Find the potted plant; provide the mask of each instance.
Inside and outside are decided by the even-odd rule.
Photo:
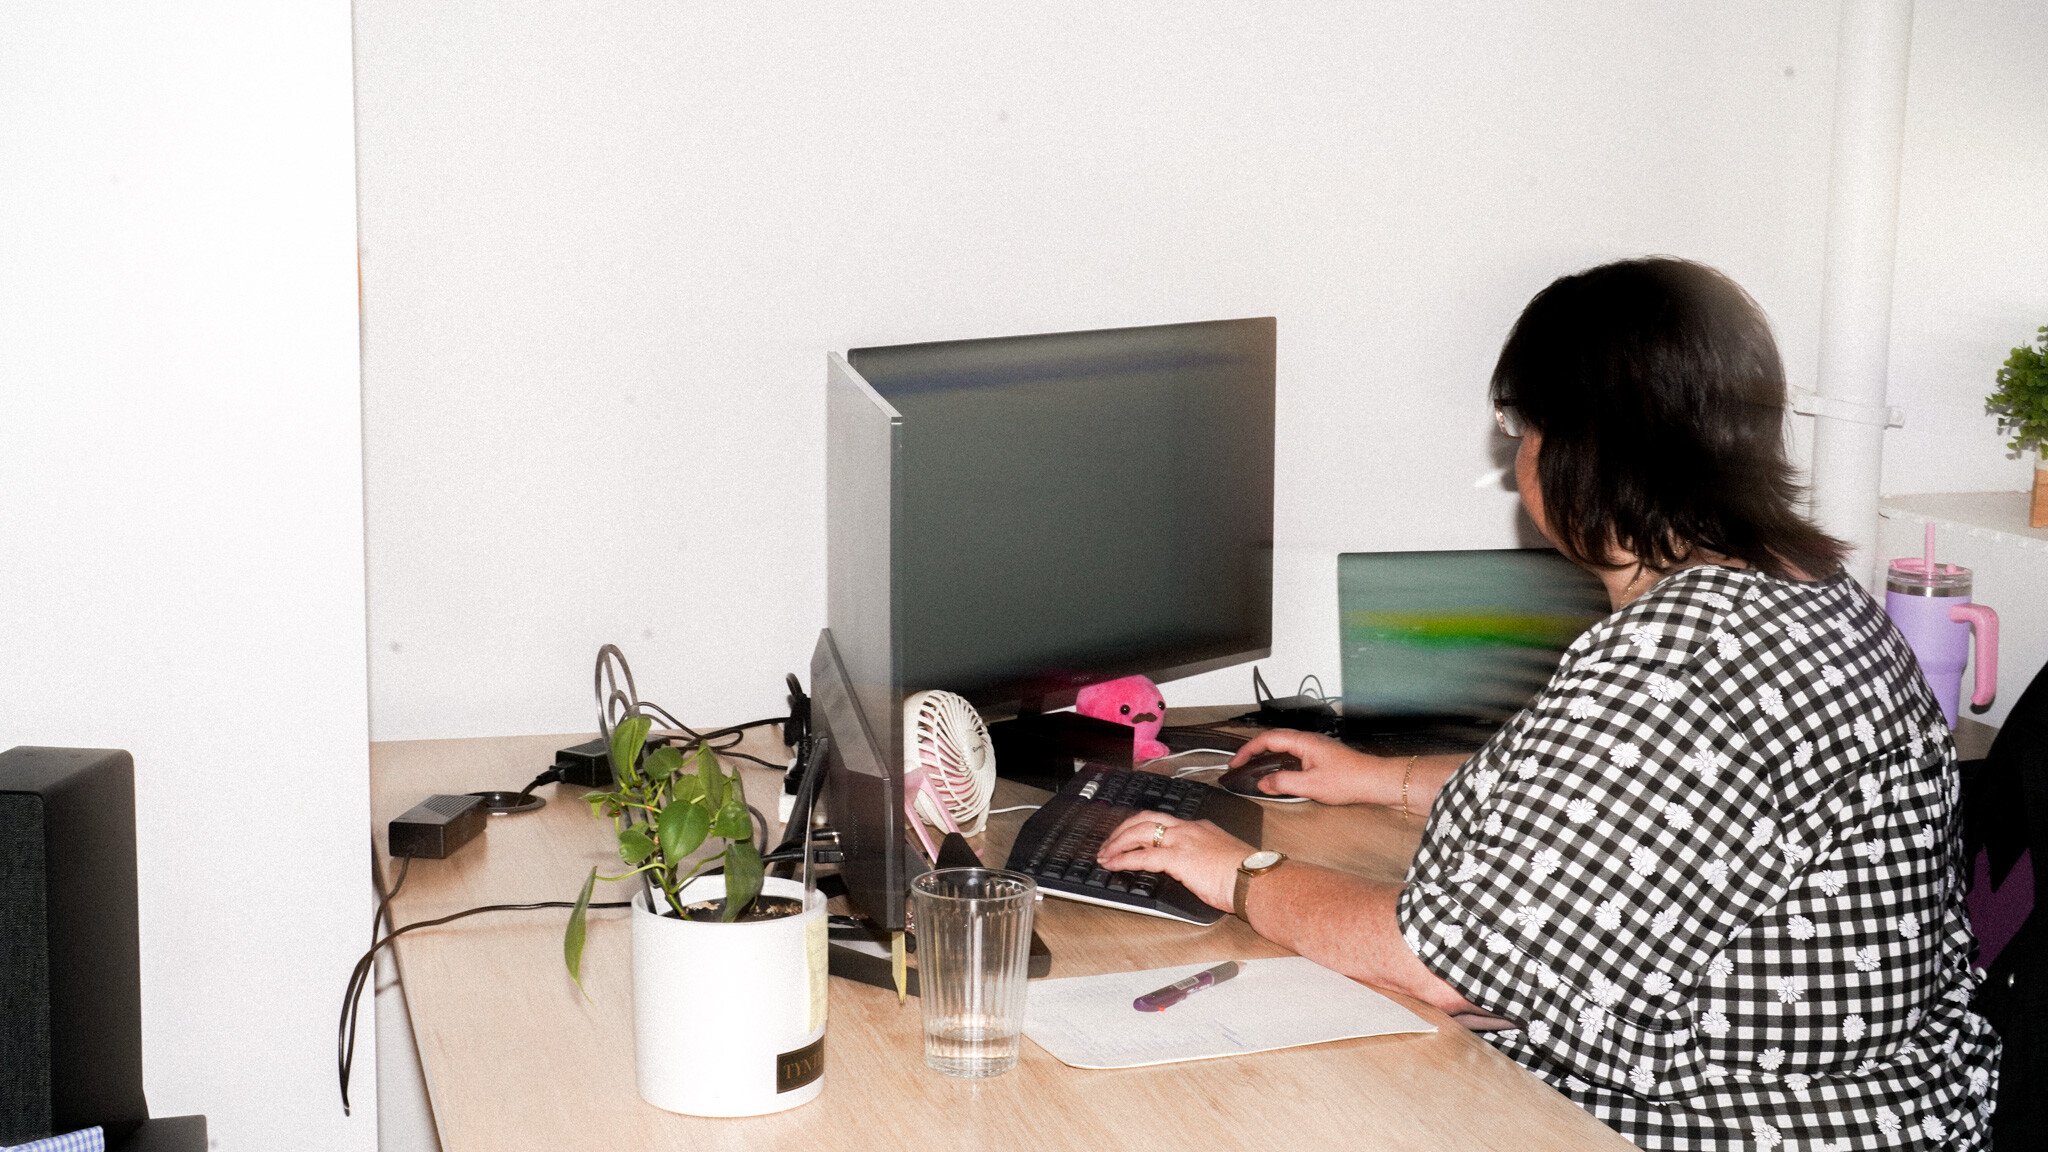
[[[1997,416],[1999,432],[2012,436],[2007,445],[2015,457],[2030,451],[2036,456],[2029,516],[2030,527],[2048,527],[2048,325],[2038,330],[2036,345],[2015,347],[1997,374],[1997,388],[1986,400],[1986,411]]]
[[[740,775],[723,771],[713,750],[699,741],[690,755],[668,745],[646,750],[650,719],[634,714],[616,724],[608,742],[615,789],[588,795],[592,813],[611,818],[626,873],[601,878],[593,867],[575,904],[564,936],[564,963],[579,986],[588,905],[597,879],[640,881],[631,909],[636,1069],[639,1092],[651,1105],[698,1116],[747,1116],[779,1111],[807,1102],[822,1090],[827,964],[825,898],[795,881],[766,877]],[[705,852],[706,841],[723,841],[723,847]]]

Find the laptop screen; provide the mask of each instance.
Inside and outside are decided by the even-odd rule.
[[[1561,653],[1585,628],[1612,612],[1604,587],[1596,577],[1547,549],[1346,553],[1339,556],[1339,598],[1344,712],[1347,729],[1370,717],[1464,719],[1497,726],[1530,700],[1556,669]]]

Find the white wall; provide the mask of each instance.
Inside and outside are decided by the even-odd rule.
[[[2025,489],[2031,485],[2031,462],[2009,458],[1982,400],[1994,388],[1996,372],[2014,346],[2032,342],[2037,329],[2048,322],[2048,66],[2048,5],[2035,0],[1916,4],[1901,187],[1889,403],[1905,410],[1905,424],[1887,436],[1883,488],[1887,494]]]
[[[588,662],[604,640],[625,645],[645,694],[706,722],[776,714],[781,672],[803,668],[822,616],[822,390],[824,353],[847,346],[1271,313],[1281,318],[1276,681],[1315,671],[1336,687],[1334,556],[1339,550],[1513,543],[1514,497],[1480,478],[1492,468],[1484,383],[1504,331],[1531,294],[1554,276],[1618,255],[1671,251],[1721,265],[1773,315],[1795,376],[1811,383],[1827,178],[1836,5],[1401,4],[860,5],[422,4],[357,3],[365,298],[364,367],[373,734],[380,738],[574,730],[592,724]],[[1178,702],[1246,698],[1240,669],[1170,689]]]
[[[0,748],[23,743],[126,747],[136,759],[146,1091],[156,1114],[206,1113],[219,1150],[368,1149],[375,1139],[374,1106],[343,1121],[333,1081],[332,1027],[341,984],[368,934],[366,702],[349,18],[347,4],[216,0],[201,4],[9,4],[0,24],[0,514]],[[366,1055],[358,1083],[375,1081]]]

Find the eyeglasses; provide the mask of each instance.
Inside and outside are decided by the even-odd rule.
[[[1494,420],[1501,433],[1510,438],[1520,439],[1524,431],[1524,422],[1518,411],[1510,405],[1495,405],[1493,411]]]

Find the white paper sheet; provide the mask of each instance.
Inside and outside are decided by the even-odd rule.
[[[1065,1064],[1082,1068],[1124,1068],[1245,1054],[1366,1036],[1435,1032],[1435,1027],[1385,996],[1302,957],[1241,961],[1242,971],[1234,979],[1197,992],[1162,1012],[1142,1012],[1131,1007],[1135,998],[1213,966],[1218,961],[1154,970],[1031,982],[1024,1034]]]

